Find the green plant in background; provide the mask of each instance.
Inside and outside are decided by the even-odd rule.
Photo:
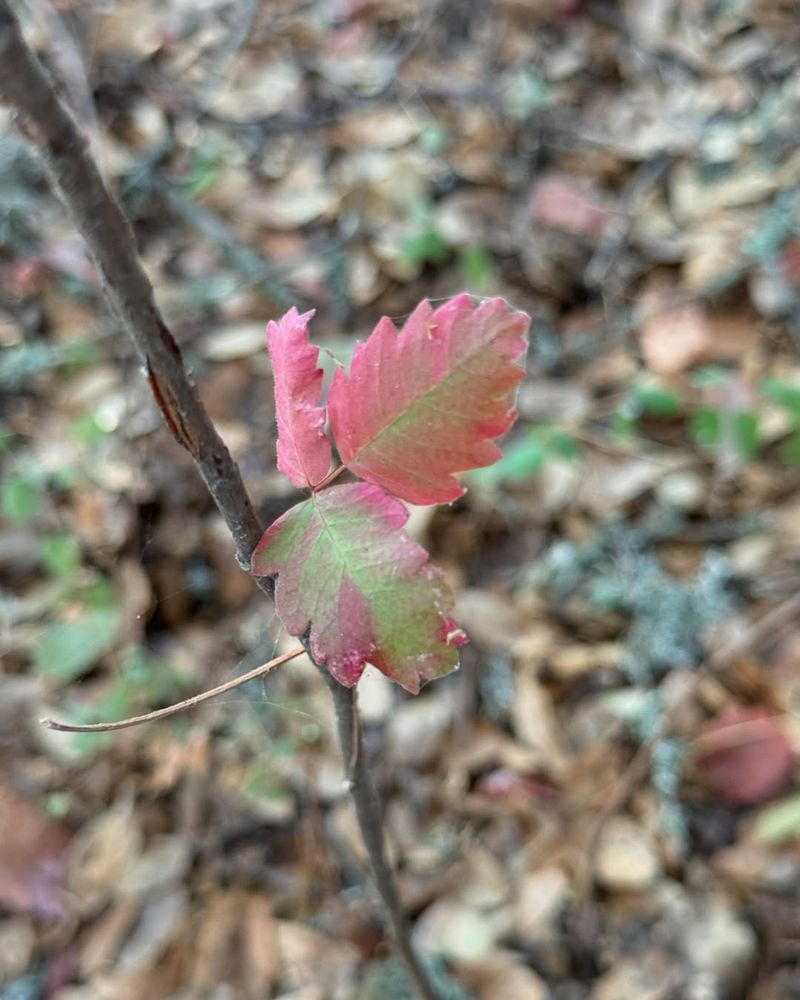
[[[512,119],[524,120],[532,113],[549,107],[553,101],[552,90],[547,81],[537,74],[527,69],[523,69],[510,76],[504,85],[502,98],[508,114]]]
[[[54,578],[67,581],[74,577],[83,562],[79,544],[76,538],[72,535],[64,533],[54,533],[42,537],[40,544],[40,555],[42,563],[47,572]]]
[[[545,422],[531,425],[523,435],[505,446],[502,457],[494,466],[477,470],[472,475],[472,479],[480,484],[493,487],[503,482],[513,483],[526,481],[540,472],[548,460],[574,461],[580,456],[580,447],[570,432],[556,424]]]
[[[98,417],[97,412],[87,412],[70,421],[69,430],[72,437],[80,443],[91,449],[107,438],[109,432]]]
[[[30,654],[34,670],[52,685],[66,684],[93,671],[103,657],[118,650],[126,638],[120,634],[123,623],[122,599],[113,581],[86,562],[78,536],[66,530],[51,528],[57,515],[55,502],[48,496],[48,487],[61,488],[79,486],[90,473],[98,448],[109,435],[93,412],[72,419],[67,432],[83,446],[78,458],[67,448],[65,465],[46,472],[32,454],[24,451],[6,457],[10,468],[0,483],[0,512],[11,525],[36,525],[39,566],[50,580],[50,586],[42,590],[41,616],[45,624],[31,645]],[[174,670],[137,646],[124,647],[110,676],[93,698],[72,712],[81,723],[99,714],[126,714],[143,702],[172,697],[180,685]],[[73,752],[82,753],[97,748],[99,738],[81,734],[72,741]],[[6,443],[14,438],[8,431],[1,438]]]
[[[140,646],[130,646],[123,652],[121,660],[107,683],[96,697],[74,709],[72,715],[77,723],[87,723],[99,718],[129,715],[141,706],[170,700],[190,686],[187,680],[177,673],[168,661],[151,654]],[[75,752],[83,754],[93,752],[113,737],[110,733],[77,733],[72,736],[72,746]]]
[[[610,417],[609,430],[619,443],[629,445],[637,436],[646,437],[647,428],[642,421],[663,422],[679,428],[683,436],[697,447],[714,455],[728,453],[742,463],[754,459],[763,448],[762,431],[767,406],[776,406],[783,411],[788,421],[788,432],[780,447],[780,455],[791,465],[800,465],[800,387],[782,379],[771,377],[761,382],[752,404],[739,406],[697,400],[689,394],[680,392],[660,380],[647,379],[632,385]],[[502,459],[492,468],[475,470],[470,477],[474,483],[494,488],[502,483],[522,483],[538,475],[549,460],[574,461],[580,458],[582,448],[573,431],[552,421],[529,424],[527,430],[506,445]],[[723,367],[709,366],[697,370],[691,377],[692,387],[714,400],[714,390],[724,391],[733,373]]]
[[[22,524],[32,519],[39,509],[45,489],[43,472],[31,463],[19,462],[16,470],[4,475],[0,488],[0,507],[5,518],[16,524]]]
[[[435,121],[430,121],[425,126],[420,133],[417,141],[420,148],[426,153],[431,156],[436,156],[445,152],[449,139],[448,133],[446,128],[442,123]]]
[[[781,446],[781,453],[785,460],[793,465],[800,465],[800,387],[791,384],[779,378],[771,377],[763,382],[761,388],[763,394],[785,412],[789,419],[790,425],[790,433]]]
[[[736,455],[741,459],[746,461],[754,457],[759,449],[759,421],[757,413],[750,409],[739,410],[732,412],[709,406],[700,406],[691,415],[689,430],[694,441],[699,447],[711,450],[718,450],[726,440],[730,442]]]
[[[100,657],[115,646],[121,620],[118,594],[113,584],[104,577],[96,577],[90,584],[67,592],[58,620],[49,625],[36,640],[33,650],[34,667],[44,676],[61,683],[70,682],[89,670]]]
[[[84,465],[70,460],[48,472],[44,470],[33,453],[20,450],[8,457],[8,468],[3,470],[3,477],[0,483],[0,513],[13,524],[24,524],[35,518],[41,511],[49,487],[66,488],[75,486],[86,475]],[[86,460],[91,460],[91,450],[107,437],[108,432],[94,413],[86,413],[70,421],[68,427],[72,437],[87,448]],[[58,543],[46,537],[42,544],[42,557],[49,570],[53,561],[59,561],[55,549]],[[13,433],[0,433],[0,453],[11,451],[10,444],[14,439]],[[67,543],[62,539],[61,546],[62,551]]]
[[[417,264],[441,264],[447,260],[450,255],[450,250],[446,242],[436,229],[431,218],[430,209],[426,206],[420,214],[411,234],[404,239],[400,248],[400,257],[408,263]]]
[[[470,246],[461,249],[458,254],[458,266],[465,284],[479,291],[491,287],[495,278],[495,273],[491,255],[483,248],[479,246]]]
[[[4,349],[0,358],[0,388],[17,389],[29,379],[41,372],[56,368],[62,368],[68,373],[99,361],[101,356],[99,345],[96,340],[86,340],[59,344],[52,344],[35,341],[21,343]]]
[[[768,265],[774,261],[781,247],[795,232],[797,224],[795,214],[798,203],[798,195],[796,191],[783,190],[779,192],[767,209],[763,212],[759,227],[750,234],[744,242],[743,249],[747,255],[762,265]]]
[[[640,429],[640,421],[646,418],[652,420],[679,421],[683,426],[685,435],[698,447],[714,452],[727,449],[744,462],[756,456],[760,446],[760,421],[758,411],[751,406],[728,406],[717,403],[687,401],[675,390],[659,381],[648,380],[632,387],[612,416],[611,429],[620,440],[631,439]],[[696,370],[691,380],[695,389],[706,392],[723,389],[732,375],[727,369],[711,366]]]
[[[229,153],[225,148],[226,144],[220,142],[220,137],[216,136],[217,141],[209,145],[205,144],[201,147],[196,146],[192,148],[189,160],[189,166],[181,182],[181,189],[186,196],[193,200],[213,186],[217,179],[221,168],[225,163]]]
[[[688,429],[690,437],[699,447],[714,451],[726,449],[741,461],[746,461],[754,457],[759,449],[759,414],[749,405],[725,405],[713,403],[702,403],[690,410],[688,418]],[[694,387],[713,396],[715,391],[723,393],[731,378],[731,372],[718,366],[709,366],[696,370],[691,380]]]
[[[274,744],[270,745],[270,756],[260,754],[247,766],[241,788],[241,796],[258,811],[266,810],[268,813],[277,808],[285,807],[290,809],[293,798],[293,794],[285,779],[274,767],[271,758],[276,752]],[[298,749],[293,743],[288,750],[289,757],[295,755]]]
[[[188,685],[168,662],[138,645],[125,645],[123,605],[118,589],[110,579],[84,563],[79,541],[73,535],[59,532],[43,536],[40,546],[41,565],[58,586],[48,615],[53,619],[35,640],[32,649],[33,666],[39,675],[55,685],[67,684],[92,672],[104,657],[114,653],[114,664],[107,678],[90,699],[73,706],[70,717],[77,724],[89,723],[98,718],[130,715],[138,706],[172,700]],[[93,751],[109,738],[109,734],[76,734],[71,741],[72,750],[78,754]]]
[[[613,414],[611,421],[611,429],[617,437],[623,439],[631,437],[637,429],[641,417],[664,418],[671,419],[680,416],[682,409],[681,399],[676,392],[658,382],[648,381],[634,386],[626,395],[623,401]]]

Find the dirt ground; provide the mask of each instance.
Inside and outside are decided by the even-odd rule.
[[[467,496],[450,507],[413,509],[410,530],[443,569],[456,597],[456,618],[470,636],[459,671],[412,697],[371,670],[359,685],[365,733],[414,936],[452,1000],[789,1000],[800,997],[800,157],[800,9],[789,0],[202,0],[31,0],[20,8],[28,38],[53,71],[132,222],[147,271],[205,402],[239,464],[265,525],[299,498],[275,467],[275,421],[263,326],[292,306],[316,310],[312,335],[331,370],[384,314],[401,321],[421,298],[500,295],[532,315],[531,346],[515,424],[496,467],[466,475]],[[41,716],[91,723],[146,711],[218,684],[290,647],[272,608],[234,561],[231,541],[190,460],[164,429],[133,349],[103,304],[94,268],[8,111],[0,111],[0,1000],[403,1000],[411,995],[390,948],[343,782],[327,689],[310,662],[297,661],[187,715],[118,734],[68,735],[43,729]]]

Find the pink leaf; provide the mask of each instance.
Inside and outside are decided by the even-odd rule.
[[[793,765],[793,750],[786,734],[779,722],[764,707],[743,707],[731,706],[705,725],[698,738],[697,765],[708,777],[725,801],[735,804],[746,804],[762,801],[777,792],[788,779]]]
[[[365,343],[357,343],[348,375],[337,369],[328,401],[332,433],[343,463],[357,475],[412,503],[427,504],[451,501],[464,493],[452,473],[495,463],[501,453],[492,439],[508,430],[516,415],[512,407],[513,390],[525,373],[513,362],[523,354],[529,317],[496,298],[473,307],[469,295],[462,294],[434,310],[426,300],[419,305],[399,333],[390,319],[383,317]]]
[[[324,479],[331,467],[331,444],[325,432],[326,409],[318,405],[323,372],[317,367],[318,349],[308,343],[307,325],[314,311],[299,315],[296,308],[291,308],[278,323],[270,321],[267,326],[267,341],[273,369],[276,416],[278,428],[277,459],[278,467],[294,485],[302,488],[314,486]]]
[[[348,687],[356,683],[367,661],[411,692],[418,693],[421,682],[444,675],[458,665],[458,648],[467,638],[449,617],[451,597],[437,570],[428,563],[428,554],[401,530],[408,515],[402,504],[373,485],[357,483],[325,489],[289,510],[266,531],[253,554],[252,569],[259,576],[277,576],[275,608],[288,633],[298,636],[309,631],[310,647],[316,661],[326,665],[335,678]]]

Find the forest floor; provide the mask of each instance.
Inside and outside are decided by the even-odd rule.
[[[53,70],[130,218],[161,307],[266,524],[299,498],[275,467],[275,426],[264,326],[291,306],[317,309],[311,332],[331,368],[386,314],[401,322],[421,298],[500,295],[532,316],[531,346],[517,421],[496,467],[466,476],[467,494],[453,506],[412,510],[411,530],[447,574],[469,642],[459,671],[412,698],[375,672],[360,682],[366,739],[415,936],[453,1000],[790,1000],[800,996],[800,18],[792,0],[627,0],[244,0],[31,1],[24,18],[27,35]],[[184,716],[117,734],[69,735],[43,729],[41,716],[89,722],[144,712],[225,681],[290,647],[272,609],[234,562],[231,542],[189,459],[165,431],[134,352],[103,305],[95,271],[7,111],[0,109],[0,1000],[263,1000],[402,1000],[411,996],[393,959],[343,783],[326,685],[302,660]]]

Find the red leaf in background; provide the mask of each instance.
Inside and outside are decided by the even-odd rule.
[[[462,294],[434,310],[426,300],[419,305],[399,333],[392,321],[384,316],[365,343],[357,343],[348,374],[337,369],[329,397],[330,428],[343,463],[355,474],[414,504],[432,504],[454,500],[465,492],[452,473],[493,464],[501,455],[492,439],[508,430],[516,415],[512,407],[512,393],[524,372],[514,361],[523,354],[529,317],[496,298],[474,307],[468,295]]]
[[[303,488],[316,485],[325,478],[331,467],[331,444],[325,432],[325,408],[318,405],[323,372],[317,367],[318,349],[308,343],[307,325],[314,311],[299,315],[296,308],[291,308],[278,323],[270,321],[267,326],[267,340],[273,368],[276,415],[278,429],[277,466],[295,486]]]
[[[69,839],[66,831],[50,821],[33,801],[23,797],[4,783],[0,784],[0,907],[52,918],[61,916],[63,909],[61,882],[64,866],[64,852]]]
[[[780,256],[780,262],[783,275],[786,279],[795,289],[800,287],[800,240],[795,239],[785,245],[782,250]]]
[[[731,706],[705,725],[698,738],[696,763],[718,790],[723,799],[732,804],[747,804],[762,801],[777,792],[789,777],[793,763],[793,749],[779,721],[766,708]]]
[[[475,792],[489,799],[506,805],[531,808],[532,803],[540,803],[544,805],[555,805],[560,797],[559,791],[550,784],[536,777],[518,773],[506,767],[498,767],[479,777],[475,785]]]

